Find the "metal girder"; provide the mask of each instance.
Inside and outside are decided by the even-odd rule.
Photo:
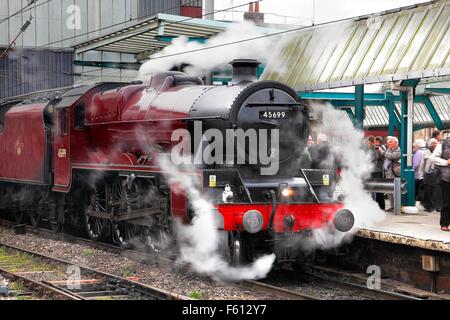
[[[442,94],[450,94],[450,88],[425,88],[425,92],[429,93]]]
[[[299,96],[303,99],[308,99],[329,100],[355,100],[355,93],[349,93],[329,92],[298,92]],[[385,94],[373,93],[364,93],[364,101],[375,100],[386,100]]]
[[[440,130],[444,130],[444,125],[438,113],[431,100],[428,96],[418,96],[420,97],[416,97],[415,101],[424,103],[437,128]]]
[[[385,104],[384,105],[389,115],[388,128],[388,134],[393,137],[395,129],[396,127],[399,132],[400,130],[400,125],[401,127],[400,121],[396,112],[394,97],[391,93],[387,93],[386,95],[387,99]]]
[[[177,36],[158,35],[154,37],[159,41],[166,43],[170,43],[175,39],[179,37]],[[188,42],[194,42],[205,43],[207,39],[208,38],[202,37],[188,37]]]
[[[75,60],[73,65],[80,66],[90,67],[111,68],[116,69],[135,70],[139,70],[141,63],[123,62],[118,62],[96,61],[87,61]]]
[[[355,120],[355,116],[353,112],[350,108],[345,108],[341,109],[344,110],[347,114],[352,122],[353,124]]]
[[[337,107],[347,107],[351,106],[354,107],[355,105],[355,100],[329,100],[328,102]],[[367,106],[381,106],[385,104],[386,102],[386,100],[365,100],[364,105]]]

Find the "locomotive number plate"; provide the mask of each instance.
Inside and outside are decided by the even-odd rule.
[[[290,117],[291,113],[292,112],[286,111],[260,111],[259,114],[259,118],[262,119],[277,119],[275,120],[283,119],[287,119]]]

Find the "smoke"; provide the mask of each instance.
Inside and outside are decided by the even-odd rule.
[[[264,278],[270,270],[275,260],[275,254],[262,256],[248,266],[236,267],[230,266],[224,257],[221,248],[227,250],[227,241],[224,232],[218,231],[215,218],[217,213],[214,209],[213,205],[204,198],[199,190],[199,187],[194,178],[193,172],[181,171],[166,158],[160,155],[158,162],[167,179],[171,185],[175,184],[181,187],[186,193],[194,213],[193,221],[189,225],[178,223],[176,225],[177,238],[180,249],[180,260],[190,264],[197,272],[209,275],[216,280],[222,280],[235,281],[249,279],[257,279]]]
[[[352,230],[348,233],[344,233],[326,228],[315,230],[313,234],[317,245],[322,248],[329,248],[338,246],[343,242],[349,241],[359,228],[369,227],[375,223],[384,220],[385,214],[378,206],[369,193],[365,191],[363,181],[369,177],[373,167],[373,161],[371,155],[365,145],[363,132],[355,128],[351,122],[346,119],[342,111],[336,110],[330,105],[311,104],[312,111],[322,113],[323,122],[320,128],[321,132],[326,133],[329,137],[329,142],[332,146],[332,157],[336,159],[340,164],[342,168],[339,186],[342,190],[345,197],[344,202],[345,208],[349,209],[354,215],[355,219],[355,224]]]
[[[243,58],[257,59],[261,61],[268,61],[277,50],[273,50],[279,42],[279,38],[270,37],[228,45],[225,44],[244,40],[260,36],[264,34],[252,23],[248,22],[232,23],[224,32],[210,38],[204,43],[200,43],[195,41],[191,41],[186,37],[180,37],[173,40],[172,44],[168,46],[161,51],[151,56],[149,60],[141,66],[138,78],[142,80],[148,79],[149,75],[158,72],[167,71],[184,63],[188,63],[191,66],[184,71],[198,76],[215,68],[225,66],[234,59]],[[180,53],[194,51],[194,52],[182,54]]]

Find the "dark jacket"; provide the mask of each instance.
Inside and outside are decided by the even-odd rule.
[[[381,150],[376,150],[375,148],[371,148],[370,150],[372,158],[374,165],[374,167],[372,171],[374,173],[383,173],[383,167],[384,159],[383,154],[385,151],[385,150],[384,146],[380,146]]]
[[[450,167],[448,164],[448,160],[450,157],[450,139],[447,139],[437,146],[432,156],[432,162],[440,167],[441,179],[441,180],[446,182],[450,182]]]
[[[309,147],[309,152],[311,156],[311,169],[327,169],[332,170],[336,168],[335,162],[334,158],[332,154],[330,145],[326,143],[321,144],[313,145]]]

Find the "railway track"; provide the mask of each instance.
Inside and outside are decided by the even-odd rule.
[[[11,281],[18,282],[33,292],[40,298],[74,300],[191,300],[186,297],[140,283],[134,280],[117,276],[89,268],[85,266],[75,265],[66,261],[20,248],[0,243],[0,274]]]
[[[333,276],[320,274],[317,272],[310,272],[306,275],[303,275],[301,280],[297,274],[287,271],[282,276],[289,280],[289,285],[272,281],[244,281],[239,284],[244,288],[264,292],[279,298],[298,300],[316,300],[327,299],[322,296],[311,293],[305,293],[302,289],[292,285],[309,277],[309,281],[313,281],[314,285],[332,291],[350,292],[349,296],[357,295],[369,299],[400,300],[422,300],[421,298],[386,290],[382,290],[370,289],[363,285],[355,281],[345,280],[341,280],[339,274],[335,273]],[[106,243],[98,242],[68,234],[55,233],[50,230],[41,228],[37,229],[27,226],[23,226],[28,233],[49,237],[55,240],[59,240],[83,245],[113,253],[118,253],[134,261],[141,263],[152,263],[173,264],[174,261],[161,257],[156,254],[151,254],[138,250],[133,250],[125,249]],[[0,226],[11,228],[15,227],[14,223],[8,220],[0,219]],[[310,270],[316,266],[309,265]]]
[[[385,289],[381,289],[370,288],[365,284],[343,276],[343,274],[335,270],[327,274],[316,272],[322,268],[318,267],[316,271],[310,271],[317,266],[308,265],[309,270],[302,273],[295,273],[289,270],[281,270],[273,272],[263,282],[278,287],[285,288],[290,291],[296,292],[300,291],[312,296],[316,299],[370,300],[414,300],[437,299],[444,299],[431,295],[426,295],[418,296],[406,293],[396,292],[394,287],[390,287],[389,290]],[[313,291],[313,293],[308,292]]]
[[[438,299],[443,299],[434,294],[422,292],[419,290],[407,292],[408,291],[401,292],[394,286],[383,284],[383,288],[377,289],[367,287],[367,278],[353,276],[345,272],[336,270],[331,268],[326,268],[314,265],[307,265],[307,275],[312,277],[317,280],[332,284],[335,287],[340,287],[344,289],[360,291],[364,295],[378,299],[387,300],[415,300]],[[420,291],[422,295],[416,295]]]
[[[248,280],[247,281],[243,281],[241,285],[245,287],[258,290],[269,293],[278,297],[281,297],[292,300],[321,300],[321,299],[312,295],[307,294],[297,291],[291,290],[281,287],[272,285],[258,281]]]
[[[154,263],[155,261],[164,264],[172,264],[176,262],[157,255],[151,254],[137,250],[131,250],[118,247],[117,246],[101,242],[96,242],[83,238],[68,234],[56,233],[50,230],[42,228],[35,228],[25,225],[19,226],[26,229],[24,230],[28,233],[48,237],[55,240],[59,240],[77,244],[89,246],[89,247],[114,253],[118,253],[134,261],[141,263]],[[317,299],[312,296],[270,285],[257,281],[244,281],[239,285],[244,288],[263,292],[278,297],[294,300],[312,300]],[[0,226],[8,228],[12,228],[16,227],[16,224],[8,220],[0,219]]]
[[[314,278],[324,283],[320,284],[331,289],[347,290],[354,291],[358,295],[360,294],[361,297],[367,297],[368,299],[385,300],[423,300],[423,299],[409,295],[394,292],[386,290],[378,289],[371,289],[364,285],[348,281],[341,280],[336,278],[332,278],[324,276],[313,275]]]

